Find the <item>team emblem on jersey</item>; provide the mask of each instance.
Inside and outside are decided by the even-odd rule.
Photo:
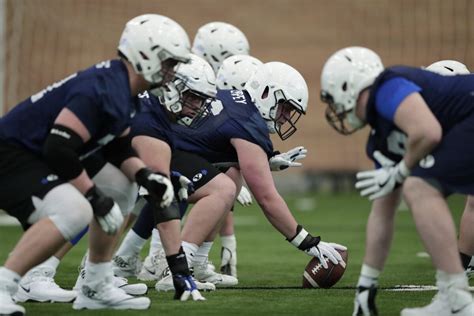
[[[55,174],[50,174],[44,178],[41,179],[41,183],[44,184],[46,184],[57,180],[60,178]]]
[[[421,168],[428,169],[434,166],[435,164],[435,160],[433,156],[431,155],[427,155],[426,157],[422,159],[419,163],[419,165]]]
[[[208,173],[206,169],[201,170],[200,172],[193,176],[192,181],[195,182],[196,182],[200,181],[203,177],[204,176],[208,174],[206,173]]]

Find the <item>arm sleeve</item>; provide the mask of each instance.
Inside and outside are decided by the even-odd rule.
[[[395,113],[402,101],[408,96],[413,93],[422,91],[420,87],[411,81],[400,77],[395,77],[383,83],[380,87],[376,93],[375,106],[378,113],[384,118],[391,122],[395,121],[394,120]]]

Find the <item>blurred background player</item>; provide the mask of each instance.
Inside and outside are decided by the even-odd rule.
[[[336,51],[324,65],[321,77],[321,100],[327,104],[326,119],[339,132],[346,135],[356,131],[369,123],[372,128],[367,146],[367,153],[376,163],[377,170],[358,173],[356,186],[363,195],[374,201],[367,228],[367,248],[356,295],[354,315],[376,315],[375,298],[378,278],[387,257],[393,233],[393,217],[402,193],[412,212],[418,232],[437,270],[436,276],[438,292],[431,304],[421,308],[407,308],[402,310],[401,315],[474,315],[474,306],[458,252],[454,225],[444,196],[454,192],[471,195],[473,175],[465,170],[472,170],[472,160],[452,159],[459,151],[460,142],[464,148],[471,120],[469,98],[472,76],[443,76],[421,69],[401,66],[384,69],[379,56],[371,50],[360,47],[351,47]],[[462,176],[456,174],[452,177],[453,167],[464,172]],[[394,162],[389,164],[381,157],[380,153]]]
[[[358,290],[355,300],[354,311],[353,315],[369,315],[374,314],[376,309],[375,298],[376,289],[372,289],[373,295],[367,296],[363,293],[368,289],[377,287],[379,276],[383,269],[388,255],[394,233],[393,229],[395,213],[401,199],[401,190],[396,190],[390,195],[385,198],[377,199],[372,202],[372,209],[367,223],[366,252],[361,272],[357,286]],[[468,196],[460,226],[459,249],[464,269],[468,270],[472,255],[467,255],[473,253],[474,239],[471,228],[474,224],[473,217],[472,197]],[[470,74],[466,66],[458,61],[448,60],[443,60],[434,63],[424,69],[444,75]],[[386,157],[378,150],[374,152],[373,159],[377,167],[389,167],[395,165],[394,161]],[[435,304],[443,303],[443,301],[437,300],[433,300]]]

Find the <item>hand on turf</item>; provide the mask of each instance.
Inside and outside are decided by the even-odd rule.
[[[206,300],[201,294],[198,290],[196,285],[191,275],[187,276],[181,274],[173,275],[173,282],[175,289],[175,294],[174,299],[178,299],[181,301],[187,301],[191,296],[194,301],[202,301]]]
[[[290,167],[299,167],[303,165],[296,161],[305,158],[307,153],[307,149],[302,146],[298,146],[284,153],[278,154],[270,158],[269,162],[271,171],[278,171],[286,169]]]
[[[333,243],[329,243],[320,241],[317,245],[310,248],[305,251],[308,255],[313,256],[318,258],[325,269],[329,268],[328,267],[327,261],[325,258],[329,259],[333,264],[340,264],[344,267],[346,265],[342,258],[341,254],[336,250],[348,250],[345,246],[339,244]]]
[[[99,224],[104,232],[110,235],[115,234],[121,226],[124,219],[121,211],[118,205],[114,202],[112,198],[105,196],[97,187],[93,186],[92,188],[88,190],[85,196],[91,205],[95,216]]]
[[[361,191],[360,196],[369,196],[369,200],[373,200],[384,196],[392,192],[396,188],[402,184],[405,179],[409,176],[410,172],[403,160],[401,162],[394,166],[383,167],[379,169],[360,172],[356,175],[358,181],[356,183],[355,188]]]
[[[250,206],[252,203],[252,197],[248,189],[244,186],[242,186],[239,194],[237,197],[237,201],[243,206]]]

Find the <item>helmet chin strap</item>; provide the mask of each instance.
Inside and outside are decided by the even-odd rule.
[[[270,134],[274,134],[276,133],[275,122],[271,120],[266,120],[266,124],[268,128]]]

